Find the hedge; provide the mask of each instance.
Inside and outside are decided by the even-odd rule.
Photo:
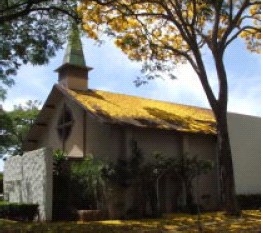
[[[256,210],[261,208],[261,194],[249,194],[245,195],[237,195],[237,199],[240,207],[242,210]]]
[[[0,218],[4,218],[13,220],[30,221],[34,220],[38,213],[38,205],[36,204],[27,204],[21,203],[23,204],[16,203],[0,202]]]
[[[0,194],[3,193],[3,173],[0,172]]]

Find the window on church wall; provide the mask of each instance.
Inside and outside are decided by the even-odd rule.
[[[57,130],[59,137],[62,141],[66,141],[70,135],[71,131],[72,131],[73,123],[74,123],[72,111],[65,105],[64,104],[62,112],[59,118],[57,126]]]

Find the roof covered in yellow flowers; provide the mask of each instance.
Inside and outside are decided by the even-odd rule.
[[[97,90],[80,91],[66,90],[71,96],[85,107],[91,113],[106,122],[115,124],[132,125],[140,127],[155,128],[173,130],[184,132],[212,134],[216,134],[216,124],[211,110],[196,107],[177,104],[138,97],[120,94]]]

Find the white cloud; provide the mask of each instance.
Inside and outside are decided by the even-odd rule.
[[[12,110],[14,105],[23,104],[29,100],[41,100],[43,103],[51,89],[53,84],[56,80],[56,74],[53,74],[53,70],[46,66],[34,66],[28,65],[23,67],[18,71],[18,75],[14,79],[16,83],[12,88],[8,89],[7,99],[3,102],[3,106],[5,110]]]
[[[178,103],[189,105],[194,105],[202,107],[209,107],[208,102],[204,93],[200,82],[196,74],[189,64],[181,65],[176,68],[175,75],[177,78],[176,80],[172,80],[168,78],[163,80],[155,80],[155,88],[151,91],[150,96],[151,98],[165,100]]]
[[[151,81],[148,85],[138,88],[133,85],[133,82],[140,73],[141,64],[132,62],[118,49],[110,41],[100,47],[92,45],[94,42],[90,40],[83,40],[84,44],[84,50],[88,66],[94,67],[89,76],[89,87],[91,88],[142,96],[148,98],[157,99],[190,105],[194,105],[202,107],[209,107],[207,99],[197,76],[189,64],[177,66],[175,75],[179,78],[176,80],[157,80]],[[10,110],[14,104],[24,103],[28,99],[45,101],[54,83],[57,83],[57,75],[53,72],[62,62],[64,51],[60,51],[55,58],[51,60],[49,66],[24,66],[19,70],[17,78],[15,76],[16,85],[8,91],[8,98],[4,104],[4,108]],[[229,81],[230,90],[229,107],[229,111],[255,115],[260,115],[260,90],[259,83],[260,77],[240,77],[236,78],[237,74],[230,70]],[[208,72],[213,89],[216,90],[215,74],[212,69]],[[248,76],[248,70],[252,70],[252,67],[247,67],[245,76]]]
[[[17,98],[10,100],[5,101],[3,105],[5,111],[9,111],[13,110],[14,105],[25,105],[25,104],[30,98],[25,97],[23,98]]]
[[[121,71],[124,67],[127,68],[127,67],[132,68],[140,69],[141,65],[137,62],[133,62],[130,60],[128,58],[121,50],[114,45],[113,41],[108,39],[106,42],[101,45],[94,45],[95,43],[93,40],[89,39],[84,39],[83,41],[82,39],[83,47],[83,48],[85,52],[85,57],[87,65],[93,67],[97,69],[99,68],[105,70],[109,70],[113,68],[115,69],[115,72]],[[111,64],[114,64],[114,67],[111,66]]]
[[[194,71],[189,64],[185,65],[178,66],[176,73],[177,80],[172,80],[168,79],[162,80],[158,80],[154,81],[155,85],[153,89],[149,94],[149,98],[157,99],[189,105],[193,105],[201,107],[210,108],[206,96],[199,80],[197,76]],[[235,79],[233,74],[229,74],[229,85],[230,87],[228,109],[230,112],[234,112],[244,114],[260,116],[260,87],[257,83],[258,77],[250,77],[249,79],[246,77],[240,77],[237,79]],[[212,71],[208,71],[210,79],[210,83],[216,94],[217,92],[217,82],[215,73]],[[254,82],[250,80],[255,80]]]
[[[253,82],[253,80],[257,80],[257,77],[250,77],[249,79],[245,77],[239,77],[239,80],[234,81],[233,83],[231,89],[230,87],[229,104],[229,111],[243,114],[260,116],[261,114],[261,97],[260,99],[261,94],[261,90],[260,86],[258,82]],[[233,77],[229,77],[233,80],[235,78]]]

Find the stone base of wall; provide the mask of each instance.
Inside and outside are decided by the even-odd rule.
[[[39,205],[39,219],[43,221],[48,220],[52,220],[52,215],[53,173],[53,162],[52,149],[43,148],[41,149],[25,153],[23,156],[14,156],[9,158],[5,161],[4,168],[4,200],[11,202],[18,203],[31,203]]]

